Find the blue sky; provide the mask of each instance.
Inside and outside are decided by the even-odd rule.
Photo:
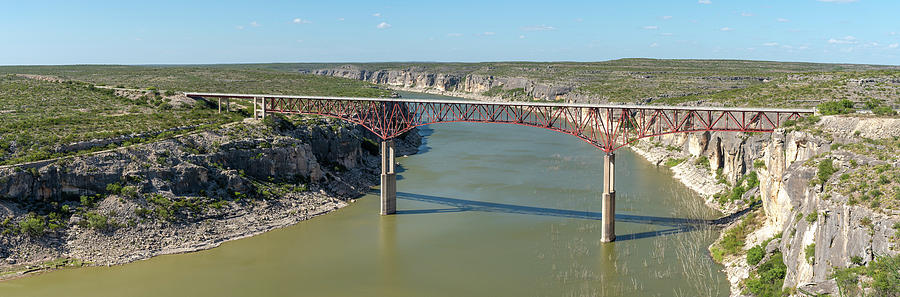
[[[787,0],[735,1],[711,0],[629,1],[326,1],[1,1],[0,6],[0,65],[39,64],[166,64],[283,62],[454,61],[599,61],[629,57],[714,59],[738,59],[879,64],[900,65],[900,0]]]

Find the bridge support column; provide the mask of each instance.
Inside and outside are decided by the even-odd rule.
[[[258,99],[259,98],[255,97],[253,99],[253,118],[256,119],[258,118]]]
[[[261,116],[262,119],[265,119],[266,115],[266,99],[267,98],[263,97],[261,99],[260,97],[261,103],[261,107],[262,111]]]
[[[381,202],[380,215],[390,215],[396,213],[396,182],[394,150],[394,140],[381,141],[381,194],[380,198]]]
[[[254,111],[253,115],[254,119],[260,118],[264,119],[265,117],[266,112],[265,97],[254,97],[253,100],[254,107]]]
[[[611,242],[615,241],[615,191],[614,187],[615,165],[615,154],[612,152],[608,152],[604,157],[604,176],[603,180],[604,190],[602,198],[602,215],[601,242]]]

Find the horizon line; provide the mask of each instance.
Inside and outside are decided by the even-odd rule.
[[[900,64],[880,64],[858,63],[834,62],[793,61],[783,60],[763,60],[741,59],[714,59],[692,58],[661,58],[639,57],[624,57],[615,59],[603,60],[558,60],[554,61],[546,60],[542,61],[534,60],[501,60],[468,62],[458,61],[339,61],[317,62],[287,62],[283,61],[269,62],[227,62],[205,63],[144,63],[128,64],[106,63],[84,63],[62,64],[2,64],[0,67],[26,67],[31,66],[35,67],[46,66],[142,66],[146,67],[151,66],[196,66],[219,65],[257,65],[292,64],[381,64],[386,63],[407,64],[474,64],[497,63],[599,63],[616,61],[621,60],[648,60],[671,61],[735,61],[758,62],[783,63],[817,64],[824,65],[846,65],[869,66],[900,67]]]

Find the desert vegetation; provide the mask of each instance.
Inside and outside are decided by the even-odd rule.
[[[222,68],[183,67],[89,66],[30,66],[26,67],[0,67],[0,92],[0,165],[36,161],[162,139],[199,130],[217,127],[225,123],[237,121],[249,115],[250,104],[236,102],[237,112],[218,114],[215,102],[198,101],[178,95],[183,91],[354,96],[387,96],[391,93],[364,82],[345,79],[263,70]],[[142,91],[133,96],[127,96],[112,88],[125,88]],[[40,75],[40,79],[15,75],[21,73]]]
[[[738,106],[797,107],[812,107],[826,101],[850,102],[851,108],[871,110],[870,103],[881,105],[880,112],[889,113],[900,103],[900,68],[893,66],[805,63],[728,60],[686,60],[620,59],[601,62],[496,62],[474,63],[354,63],[352,67],[368,71],[387,70],[403,70],[413,72],[437,73],[459,77],[472,76],[502,78],[522,78],[530,82],[554,86],[569,86],[578,101],[665,104],[692,104]],[[480,95],[494,96],[509,100],[535,100],[520,87],[508,88],[491,88]],[[253,66],[265,68],[310,72],[320,69],[341,67],[347,64],[274,64]]]

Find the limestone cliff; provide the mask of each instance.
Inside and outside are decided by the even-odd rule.
[[[788,288],[797,287],[813,293],[829,293],[837,296],[835,284],[829,277],[835,267],[847,267],[868,263],[877,256],[897,254],[898,248],[893,227],[900,219],[900,210],[887,208],[879,208],[854,202],[853,194],[842,193],[841,188],[853,187],[852,175],[866,172],[866,168],[881,166],[898,167],[897,155],[887,160],[879,160],[859,151],[841,148],[840,144],[857,143],[864,139],[895,139],[900,133],[900,119],[862,119],[847,117],[824,117],[821,123],[811,131],[774,133],[765,151],[765,165],[757,169],[760,179],[760,190],[767,226],[781,234],[780,246],[788,269],[784,285]],[[827,158],[834,160],[835,173],[822,184],[815,183],[818,170],[815,165]],[[864,176],[862,180],[875,184],[877,176]]]
[[[366,81],[377,84],[387,85],[403,90],[450,95],[469,95],[479,96],[483,93],[496,88],[504,90],[522,89],[525,94],[531,98],[543,100],[574,100],[574,94],[569,93],[574,90],[574,86],[542,82],[520,77],[497,77],[488,75],[470,74],[455,74],[435,73],[414,68],[409,68],[401,70],[365,70],[353,65],[346,65],[335,68],[321,69],[311,72],[317,75],[340,77]]]
[[[783,129],[770,134],[742,135],[731,133],[672,134],[642,141],[633,149],[655,164],[669,164],[678,179],[705,197],[710,205],[729,213],[748,207],[744,202],[754,200],[750,195],[760,197],[764,222],[747,235],[743,247],[744,251],[770,238],[781,236],[769,244],[769,256],[775,250],[781,250],[787,270],[784,288],[837,295],[836,286],[830,275],[835,268],[863,265],[880,255],[893,255],[898,253],[895,224],[900,222],[900,211],[894,207],[876,207],[859,203],[844,191],[854,181],[873,183],[879,178],[872,173],[873,168],[896,172],[900,166],[897,155],[883,154],[879,157],[872,157],[858,147],[860,142],[878,143],[872,147],[877,151],[880,145],[894,146],[900,133],[900,119],[869,119],[829,116],[808,127]],[[755,267],[748,265],[741,254],[723,259],[732,288],[732,295],[742,294],[744,280]],[[749,173],[756,173],[759,182],[758,190],[749,189],[739,200],[722,203],[712,195],[728,190]],[[823,183],[817,183],[817,165],[824,159],[832,159],[835,172]],[[882,181],[887,188],[896,181]],[[718,171],[722,178],[715,178]]]

